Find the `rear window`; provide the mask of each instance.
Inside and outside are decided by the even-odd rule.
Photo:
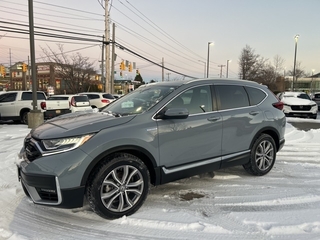
[[[68,99],[67,95],[66,97],[60,96],[52,96],[48,97],[48,100],[68,100]]]
[[[103,96],[102,94],[103,98],[111,99],[115,99],[113,95],[109,94],[103,94]]]
[[[79,96],[75,96],[73,97],[76,102],[88,102],[89,100],[87,96],[85,95],[81,95]]]
[[[320,98],[320,92],[319,94],[315,94],[314,97],[315,98]]]

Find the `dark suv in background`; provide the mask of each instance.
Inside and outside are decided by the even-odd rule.
[[[282,147],[285,141],[284,136],[286,120],[282,109],[283,105],[268,88],[251,81],[224,79],[201,79],[147,84],[124,96],[108,106],[102,112],[68,114],[48,121],[30,132],[26,137],[20,155],[22,159],[18,165],[18,174],[25,192],[36,204],[69,208],[83,207],[84,196],[94,211],[101,216],[110,219],[132,214],[140,208],[147,196],[151,184],[158,185],[199,174],[241,164],[247,172],[259,176],[266,174],[272,169],[276,159],[276,154]]]

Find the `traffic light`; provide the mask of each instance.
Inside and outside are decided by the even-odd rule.
[[[140,73],[138,68],[136,71],[136,75],[139,75]]]
[[[125,70],[125,66],[124,61],[123,59],[122,62],[120,64],[120,70]]]
[[[4,66],[0,66],[0,72],[3,78],[4,77],[6,76],[6,70]]]
[[[22,70],[23,72],[27,72],[27,64],[23,63],[22,66]]]
[[[129,63],[129,67],[127,68],[129,68],[129,72],[132,72],[132,63]]]

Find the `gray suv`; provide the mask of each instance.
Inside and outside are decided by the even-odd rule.
[[[31,131],[26,137],[20,155],[22,159],[17,166],[23,190],[37,204],[67,208],[82,207],[86,199],[94,212],[107,219],[113,219],[132,214],[140,208],[145,200],[151,185],[158,185],[199,174],[241,164],[247,172],[259,176],[266,174],[272,169],[276,159],[276,154],[283,146],[286,120],[282,109],[283,105],[267,87],[250,81],[223,79],[199,79],[147,84],[115,101],[100,112],[80,112],[63,115],[48,121]]]

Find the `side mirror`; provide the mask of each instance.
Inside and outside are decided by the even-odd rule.
[[[187,109],[185,108],[170,108],[168,109],[164,112],[163,119],[186,119],[189,115],[189,113]]]

